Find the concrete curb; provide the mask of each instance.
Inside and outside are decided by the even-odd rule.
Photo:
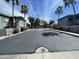
[[[7,36],[2,36],[1,35],[0,40],[2,40],[6,38],[10,37],[21,34],[30,30],[25,30],[27,31],[21,32],[14,34]]]
[[[56,30],[62,33],[64,33],[72,36],[79,37],[79,34],[75,33],[69,32],[58,30]]]
[[[18,54],[6,55],[0,55],[0,59],[79,59],[79,51],[71,51],[69,52],[64,52],[52,53],[40,53],[28,54]]]

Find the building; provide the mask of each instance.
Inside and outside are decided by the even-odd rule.
[[[69,15],[59,19],[58,21],[58,25],[61,26],[68,26],[75,25],[79,25],[79,14],[78,14],[74,16],[73,15]]]
[[[5,14],[0,14],[0,36],[3,36],[12,34],[13,30],[13,21],[11,16],[3,15]],[[19,29],[19,30],[24,27],[26,27],[26,24],[24,19],[23,21],[23,17],[20,16],[16,17],[17,16],[14,17],[15,21],[15,27]]]
[[[6,29],[5,28],[7,27],[9,20],[9,16],[2,14],[0,14],[0,36],[5,36],[6,34]]]
[[[67,30],[72,31],[73,28],[75,32],[76,30],[78,33],[79,29],[78,31],[79,25],[79,14],[74,15],[76,16],[72,15],[69,15],[59,19],[58,21],[58,25],[59,29]]]
[[[14,16],[15,22],[16,23],[14,23],[16,28],[21,28],[26,27],[26,20],[24,20],[24,18],[20,16]],[[10,20],[12,20],[12,17],[10,17]],[[9,22],[9,24],[10,24],[10,23]],[[13,24],[12,23],[12,25],[13,25]]]
[[[8,16],[1,14],[0,15],[0,29],[5,29],[3,28],[7,27],[7,25],[9,21],[9,16]]]
[[[15,27],[19,29],[20,32],[21,28],[27,27],[26,23],[26,19],[25,21],[24,18],[20,16],[16,17],[17,16],[14,17],[15,21]]]

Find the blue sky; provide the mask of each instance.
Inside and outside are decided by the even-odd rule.
[[[20,0],[21,2],[20,6],[17,7],[16,5],[15,10],[15,16],[20,16],[18,15],[22,16],[24,15],[20,13],[20,8],[21,4],[26,4],[28,6],[29,10],[29,11],[28,15],[27,15],[26,14],[26,18],[27,20],[27,16],[30,16],[38,17],[42,19],[43,20],[48,20],[46,21],[53,20],[57,21],[57,19],[58,19],[56,14],[54,13],[57,7],[60,6],[64,6],[62,0]],[[5,0],[0,0],[0,13],[1,13],[11,16],[11,4],[6,3]],[[69,8],[64,8],[64,11],[62,15],[61,16],[61,17],[71,14],[73,14],[73,10],[71,5]],[[79,0],[75,0],[77,1],[77,4],[75,6],[77,13],[79,13]]]

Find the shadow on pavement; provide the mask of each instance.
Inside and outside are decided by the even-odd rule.
[[[57,35],[58,37],[58,33],[52,32],[45,32],[41,34],[45,37],[52,36],[56,36]]]

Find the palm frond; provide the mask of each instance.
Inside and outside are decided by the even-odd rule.
[[[57,14],[58,15],[63,13],[63,8],[64,7],[60,6],[56,9],[55,14]]]
[[[19,0],[16,0],[16,5],[19,5],[20,1],[19,3]]]
[[[70,4],[73,5],[77,3],[75,0],[63,0],[65,7],[69,6],[68,7],[70,6]]]
[[[26,5],[22,5],[21,8],[21,13],[25,13],[24,14],[28,13],[28,7]]]
[[[4,0],[9,3],[11,1],[9,0]]]

